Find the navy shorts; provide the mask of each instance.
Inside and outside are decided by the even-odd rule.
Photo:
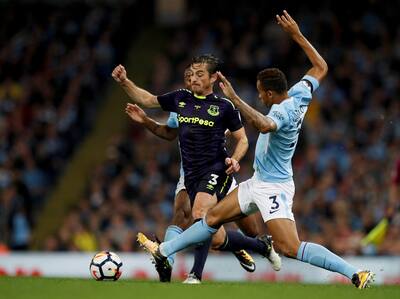
[[[225,169],[222,169],[218,171],[210,171],[198,176],[195,178],[185,178],[185,186],[192,204],[193,205],[194,200],[198,192],[203,192],[207,193],[211,195],[216,195],[218,201],[224,198],[228,192],[230,188],[233,181],[233,175],[226,175]]]

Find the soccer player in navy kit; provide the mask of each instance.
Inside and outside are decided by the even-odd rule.
[[[181,233],[193,223],[190,200],[184,184],[184,174],[181,162],[180,173],[180,177],[177,184],[175,192],[174,209],[172,224],[168,226],[164,237],[164,241],[168,241],[172,239],[177,235]],[[125,111],[132,120],[142,125],[155,135],[166,140],[172,141],[177,137],[179,124],[177,114],[171,111],[166,124],[162,124],[149,117],[139,106],[128,103]],[[251,272],[255,271],[255,263],[251,256],[244,250],[232,251],[232,252],[246,271]],[[256,224],[254,218],[241,221],[237,224],[245,235],[255,237],[258,233]],[[184,81],[186,89],[190,89],[190,79],[191,71],[188,67],[184,73]],[[175,259],[175,255],[168,257],[168,261],[172,267]],[[221,245],[212,241],[212,248],[217,251]],[[231,185],[228,193],[236,187],[235,181]],[[183,283],[188,283],[192,281],[189,277]],[[194,268],[198,262],[195,260]],[[205,259],[199,262],[205,263]]]
[[[177,90],[158,97],[135,85],[132,81],[128,79],[124,67],[120,65],[115,68],[112,75],[133,101],[140,105],[149,108],[161,106],[164,110],[177,113],[179,125],[179,140],[185,178],[185,185],[192,203],[192,216],[195,221],[201,220],[209,209],[226,195],[232,181],[231,174],[240,170],[239,162],[246,152],[248,147],[248,141],[237,110],[229,100],[219,97],[213,93],[213,85],[217,79],[218,60],[213,55],[203,55],[194,58],[191,64],[192,75],[191,80],[192,91],[184,89]],[[228,242],[225,246],[225,250],[234,251],[240,249],[240,244],[244,242],[248,243],[248,248],[269,258],[273,255],[276,260],[279,258],[273,250],[271,239],[255,239],[236,234],[229,235]],[[225,132],[228,128],[237,143],[232,156],[228,157],[225,147]],[[199,255],[206,257],[210,243],[208,238],[197,251]],[[222,227],[217,233],[224,239],[225,232]],[[193,281],[201,281],[194,270]],[[156,269],[167,272],[171,269]],[[275,264],[275,269],[280,268],[280,260],[279,265]],[[167,262],[164,267],[169,267]]]
[[[233,89],[230,83],[222,74],[218,73],[221,80],[220,86],[223,91],[236,105],[248,122],[260,132],[255,150],[254,171],[254,177],[242,183],[223,200],[214,207],[210,209],[205,218],[193,225],[183,233],[173,240],[159,244],[147,240],[142,244],[160,264],[170,255],[182,249],[207,239],[225,222],[240,218],[259,210],[262,215],[269,232],[273,237],[277,250],[287,256],[312,265],[331,271],[337,272],[349,278],[356,287],[361,289],[368,287],[375,277],[373,272],[366,270],[360,270],[319,244],[299,240],[292,208],[295,187],[293,182],[292,159],[297,143],[302,123],[312,98],[312,92],[317,89],[321,80],[326,76],[328,68],[326,63],[317,51],[302,34],[297,24],[285,10],[282,16],[275,16],[278,23],[303,50],[312,64],[312,66],[298,83],[288,89],[285,75],[279,69],[269,68],[262,70],[257,77],[257,88],[260,100],[271,109],[266,116],[254,109],[242,100]]]

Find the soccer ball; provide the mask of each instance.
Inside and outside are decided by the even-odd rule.
[[[92,258],[89,269],[92,276],[95,280],[118,280],[122,273],[121,270],[122,264],[121,260],[118,255],[112,252],[107,251],[103,251],[98,253]]]

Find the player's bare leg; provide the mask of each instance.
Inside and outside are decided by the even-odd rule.
[[[201,283],[202,275],[206,260],[211,243],[211,239],[205,241],[201,244],[195,247],[194,252],[194,263],[192,268],[186,280],[183,281],[183,283],[190,284],[197,284]],[[195,198],[192,209],[192,217],[195,222],[201,220],[206,214],[210,208],[214,206],[217,202],[216,196],[211,195],[205,192],[198,192]]]
[[[268,229],[274,240],[276,250],[288,257],[294,258],[299,260],[327,270],[340,273],[348,277],[357,288],[367,288],[374,279],[375,274],[367,270],[358,270],[347,262],[324,247],[320,245],[308,242],[300,242],[297,232],[295,222],[289,219],[283,219],[273,219],[266,222]]]
[[[214,196],[204,192],[198,192],[196,195],[192,209],[192,216],[194,220],[201,219],[205,216],[209,209],[213,208],[217,203],[217,199],[215,195]]]
[[[259,223],[258,218],[256,213],[255,213],[235,221],[236,224],[241,231],[247,236],[251,237],[255,237],[261,234],[260,232],[262,231],[262,227],[264,224],[263,222]]]
[[[247,220],[243,221],[247,216],[242,213],[241,210],[238,199],[238,187],[230,193],[212,209],[209,212],[206,217],[206,222],[209,227],[217,227],[222,224],[233,221],[238,222],[244,227],[246,225],[253,225],[255,218],[248,218]],[[251,246],[252,250],[259,253],[270,261],[272,267],[275,271],[279,271],[281,267],[281,260],[278,254],[276,253],[272,244],[272,239],[267,236],[258,237],[258,242],[254,242],[254,239],[242,236],[242,240],[238,240],[237,245]],[[235,246],[237,244],[231,244],[231,246]],[[241,249],[237,247],[238,251]],[[253,233],[257,233],[254,230]]]
[[[250,215],[236,221],[236,224],[244,235],[250,237],[256,237],[258,234],[258,226],[254,215]],[[224,227],[221,227],[218,231],[213,237],[211,246],[213,250],[224,251],[225,243],[229,242],[229,237],[236,237],[233,235],[239,233],[235,231],[226,231],[225,229],[221,230]],[[256,265],[254,260],[250,254],[244,249],[242,249],[235,251],[231,251],[235,256],[239,262],[243,269],[249,272],[254,272],[256,269]]]
[[[195,253],[195,263],[189,275],[187,280],[184,281],[184,283],[199,283],[201,279],[201,275],[204,268],[205,262],[206,257],[207,257],[210,244],[209,240],[208,242],[196,248]],[[196,196],[192,211],[192,217],[198,221],[202,219],[209,210],[216,205],[217,201],[216,197],[204,192],[199,192]],[[254,261],[250,255],[244,250],[237,250],[237,254],[234,254],[238,259],[241,266],[247,271],[251,272],[255,270],[255,265]],[[211,243],[213,246],[213,248],[218,248],[224,244],[227,235],[225,229],[221,226],[216,233],[212,236]]]
[[[186,190],[180,190],[176,196],[174,203],[174,215],[172,220],[172,224],[177,226],[184,230],[186,229],[192,224],[193,220],[192,216],[190,200]]]
[[[147,251],[151,253],[154,259],[161,264],[165,263],[167,256],[195,244],[208,240],[212,235],[216,233],[219,227],[224,223],[245,217],[241,212],[237,198],[237,190],[235,190],[208,212],[206,220],[198,221],[184,232],[174,239],[168,242],[164,242],[159,245],[154,242],[149,241],[143,234],[138,233],[138,241]],[[248,249],[257,252],[266,257],[272,262],[277,261],[270,255],[275,255],[279,258],[273,249],[271,239],[267,238],[263,238],[257,239],[249,238],[239,234],[242,238],[228,243],[230,247],[229,251],[233,251],[243,249]],[[273,265],[274,270],[278,270],[277,265]]]
[[[266,223],[269,233],[273,236],[275,250],[284,255],[288,257],[296,258],[298,250],[300,246],[300,241],[297,233],[297,229],[294,221],[287,219],[275,219],[267,221]]]

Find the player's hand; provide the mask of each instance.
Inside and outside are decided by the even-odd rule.
[[[227,158],[225,159],[225,163],[228,167],[229,166],[226,172],[229,175],[238,172],[240,169],[240,165],[238,161],[232,158]]]
[[[127,103],[127,105],[125,111],[130,117],[132,120],[141,124],[144,123],[145,119],[147,116],[147,115],[139,106],[135,104]]]
[[[220,87],[226,97],[232,100],[236,100],[234,99],[238,96],[237,95],[231,84],[222,73],[218,71],[217,74],[218,78],[222,81],[219,84]]]
[[[287,12],[285,9],[283,12],[283,15],[279,16],[280,15],[276,15],[277,23],[282,27],[284,31],[288,33],[292,36],[299,34],[301,34],[300,30],[297,24],[293,19]]]
[[[127,74],[125,68],[121,64],[117,66],[113,69],[112,76],[116,82],[121,83],[127,80]]]

